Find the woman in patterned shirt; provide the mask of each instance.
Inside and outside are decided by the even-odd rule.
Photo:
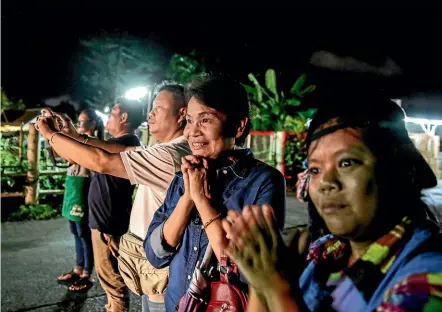
[[[236,262],[252,286],[248,311],[442,311],[442,245],[439,225],[428,218],[428,210],[420,198],[422,189],[436,186],[437,180],[428,165],[409,139],[404,120],[404,112],[397,104],[380,96],[367,96],[356,98],[341,95],[326,98],[324,106],[320,107],[310,126],[307,140],[308,148],[308,177],[303,177],[305,193],[311,209],[312,226],[321,237],[309,245],[306,241],[307,235],[302,234],[289,248],[285,246],[272,220],[272,210],[269,206],[249,208],[240,213],[230,212],[230,221],[224,220],[223,225],[230,239],[229,254]],[[307,258],[303,252],[304,246],[309,246]]]

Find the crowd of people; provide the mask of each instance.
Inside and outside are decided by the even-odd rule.
[[[106,311],[129,311],[129,289],[142,297],[143,311],[200,311],[219,305],[218,311],[239,310],[228,293],[218,292],[214,303],[215,280],[233,285],[246,294],[247,303],[241,307],[250,311],[442,311],[442,251],[440,226],[421,200],[421,190],[437,185],[436,177],[409,138],[405,127],[403,111],[398,105],[379,94],[357,98],[342,93],[326,94],[318,98],[318,110],[309,126],[307,168],[300,176],[298,194],[308,203],[310,220],[308,228],[298,231],[289,242],[283,240],[281,233],[284,227],[286,210],[286,188],[284,176],[276,169],[258,160],[244,144],[251,128],[250,105],[246,91],[240,83],[225,75],[203,74],[184,86],[168,82],[158,87],[148,121],[154,144],[143,147],[134,132],[143,120],[141,103],[118,98],[110,114],[105,130],[113,137],[105,141],[97,133],[100,127],[97,117],[88,110],[79,115],[76,129],[64,115],[52,114],[39,117],[35,125],[55,153],[70,162],[63,211],[75,236],[76,262],[73,270],[58,277],[59,282],[67,283],[70,291],[86,291],[92,286],[91,275],[94,266],[99,281],[107,296]],[[202,286],[199,274],[202,264],[211,263],[214,272],[206,270],[203,275],[208,286],[199,299],[200,310],[187,308],[189,291]],[[55,121],[58,117],[68,126],[58,129]]]

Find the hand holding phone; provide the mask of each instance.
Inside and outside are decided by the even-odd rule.
[[[58,132],[68,127],[68,126],[65,120],[58,114],[46,108],[41,110],[41,115],[44,117],[50,117],[50,120],[48,120],[50,127],[54,130]]]

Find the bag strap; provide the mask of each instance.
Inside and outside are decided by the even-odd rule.
[[[236,263],[226,255],[224,251],[221,251],[221,253],[220,257],[221,257],[219,266],[222,267],[226,268],[228,272],[226,273],[234,272],[232,273],[238,274],[238,271]]]
[[[218,265],[218,270],[220,274],[220,280],[225,283],[229,283],[230,285],[230,280],[232,276],[239,277],[239,274],[237,266],[235,262],[227,256],[223,250],[222,249],[220,257],[220,261]]]
[[[239,274],[237,266],[235,262],[227,256],[223,250],[222,249],[220,257],[220,260],[218,264],[218,272],[219,270],[221,276],[229,277],[227,276],[233,273],[237,275]],[[208,243],[204,256],[199,266],[200,269],[203,269],[207,268],[208,264],[209,264],[213,254],[213,250],[212,246]]]

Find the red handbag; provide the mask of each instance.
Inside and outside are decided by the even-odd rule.
[[[232,261],[222,252],[219,266],[220,276],[220,281],[210,283],[210,299],[206,311],[211,312],[226,311],[245,312],[247,309],[247,302],[248,300],[247,291],[240,286],[239,273],[236,264]]]
[[[218,269],[220,276],[220,280],[210,282],[211,272],[213,268],[207,269],[206,267],[212,254],[212,247],[208,245],[202,264],[197,264],[193,276],[192,280],[186,293],[181,299],[177,308],[178,312],[203,312],[201,311],[214,312],[224,311],[233,312],[245,312],[247,308],[247,300],[248,302],[247,290],[240,283],[238,270],[236,264],[232,261],[222,252]]]

